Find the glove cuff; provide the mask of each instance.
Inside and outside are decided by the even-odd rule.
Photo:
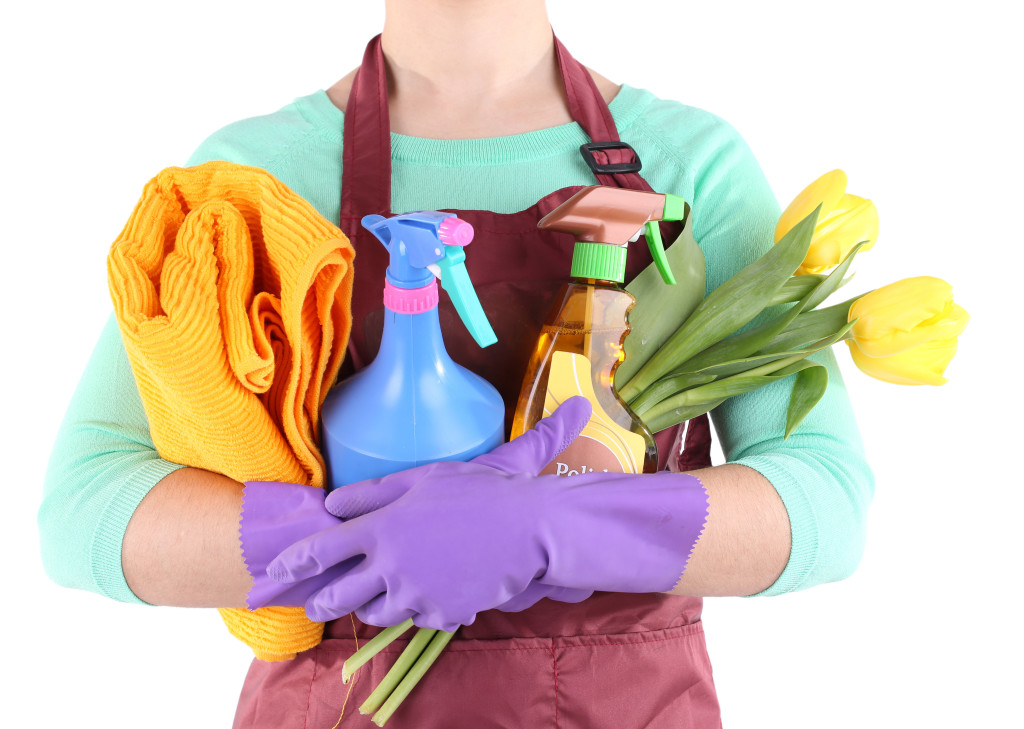
[[[245,601],[249,609],[270,606],[303,606],[306,599],[317,587],[302,584],[281,584],[271,579],[266,572],[267,565],[288,546],[318,531],[337,525],[341,521],[326,511],[324,504],[325,493],[323,489],[299,484],[251,481],[244,484],[242,511],[239,526],[239,539],[246,568],[254,582]]]
[[[708,516],[708,495],[701,481],[691,474],[661,472],[656,474],[589,474],[559,479],[563,483],[555,500],[556,506],[547,516],[548,570],[538,579],[543,584],[576,589],[622,592],[668,592],[676,586],[686,569],[695,546],[703,532]]]

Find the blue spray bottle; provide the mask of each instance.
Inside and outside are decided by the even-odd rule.
[[[484,348],[497,341],[478,300],[466,270],[464,248],[474,237],[471,224],[445,212],[416,212],[385,218],[377,214],[363,217],[362,226],[375,235],[391,255],[384,288],[385,321],[380,350],[370,365],[334,387],[326,398],[321,414],[322,444],[329,475],[328,489],[441,460],[468,460],[500,445],[504,439],[504,404],[497,390],[487,381],[452,361],[444,347],[439,324],[437,276],[450,296],[457,311],[478,344]]]

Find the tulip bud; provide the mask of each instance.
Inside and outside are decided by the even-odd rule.
[[[808,216],[821,204],[821,210],[810,245],[808,253],[796,274],[820,273],[836,266],[844,260],[854,246],[862,241],[870,241],[860,251],[868,250],[873,246],[878,234],[878,215],[874,205],[870,200],[845,193],[847,178],[843,171],[837,169],[822,176],[802,191],[781,215],[776,228],[775,237],[776,243],[801,220]]]
[[[902,280],[871,292],[853,303],[849,312],[849,321],[857,320],[851,330],[851,339],[847,340],[855,364],[868,375],[895,384],[919,384],[940,385],[946,382],[943,373],[956,352],[957,338],[969,322],[969,313],[953,302],[951,285],[941,279],[930,277],[917,277]]]

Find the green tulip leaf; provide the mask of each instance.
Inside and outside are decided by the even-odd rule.
[[[817,365],[803,370],[797,374],[789,404],[786,421],[785,438],[787,439],[803,421],[807,415],[820,400],[827,389],[829,377],[827,368],[821,365]]]
[[[787,358],[803,353],[802,349],[792,351],[783,351],[760,354],[756,356],[737,359],[712,365],[693,373],[683,372],[675,373],[674,376],[682,377],[688,375],[696,377],[703,375],[712,375],[716,378],[726,377],[762,367]],[[807,350],[804,354],[810,354],[812,350]]]
[[[766,353],[802,348],[811,343],[830,336],[834,333],[847,327],[850,307],[861,296],[857,296],[839,304],[824,308],[801,313],[788,327],[769,342],[760,352]]]
[[[807,274],[790,277],[776,293],[774,297],[768,302],[767,307],[790,303],[794,303],[800,300],[823,280],[825,276],[821,274]]]
[[[651,432],[655,433],[680,424],[710,411],[725,401],[723,399],[718,401],[707,401],[694,405],[681,407],[654,418],[645,422]]]
[[[700,371],[717,362],[733,360],[758,352],[795,321],[800,314],[813,309],[831,295],[844,281],[843,277],[851,264],[855,255],[864,244],[862,243],[854,247],[842,263],[815,285],[807,290],[806,294],[783,314],[760,326],[745,332],[735,334],[715,344],[681,365],[677,371]]]
[[[759,388],[790,376],[808,367],[821,366],[816,363],[802,360],[786,364],[780,364],[778,370],[768,374],[759,374],[756,370],[715,381],[686,390],[661,401],[640,415],[647,426],[655,432],[653,423],[660,425],[666,417],[673,417],[678,413],[689,412],[689,408],[701,406],[706,403],[718,402]],[[677,420],[673,424],[677,424],[683,420]]]
[[[661,401],[688,389],[714,381],[716,375],[699,373],[687,373],[678,375],[670,375],[654,383],[632,402],[630,403],[630,407],[638,416]]]
[[[673,370],[680,364],[741,328],[759,314],[782,287],[805,258],[820,210],[819,206],[762,256],[739,272],[708,295],[691,315],[668,339],[665,343],[620,390],[621,397],[628,402],[636,397],[651,384]]]
[[[794,303],[800,300],[811,290],[827,277],[823,274],[803,274],[790,278],[767,305],[769,307],[789,303]],[[838,283],[836,289],[844,287],[854,278],[851,274]]]
[[[811,344],[801,351],[778,352],[716,365],[696,373],[681,373],[668,376],[653,384],[631,403],[631,407],[638,416],[644,419],[661,403],[671,398],[677,407],[699,400],[715,399],[722,395],[728,397],[748,391],[747,385],[751,383],[760,386],[788,376],[807,367],[814,367],[816,363],[801,363],[805,358],[836,343],[845,337],[854,322],[848,322],[825,338]],[[731,383],[730,387],[739,389],[730,394],[729,390],[717,390],[713,387],[704,387],[715,381],[722,383]],[[690,390],[698,390],[683,400],[677,397]],[[750,379],[773,375],[772,379]],[[742,378],[734,377],[741,374]]]
[[[787,352],[746,359],[714,366],[697,373],[682,373],[668,376],[654,383],[630,404],[630,408],[640,417],[665,400],[676,397],[690,390],[698,389],[698,393],[688,396],[687,402],[728,397],[748,391],[750,383],[766,384],[773,380],[738,378],[733,376],[742,374],[752,378],[771,374],[777,370],[790,367],[799,360],[813,353],[817,348],[799,352]],[[721,387],[706,387],[720,378]],[[676,399],[674,403],[679,404],[684,400]],[[830,342],[821,345],[829,346]]]
[[[779,352],[771,352],[720,363],[696,372],[677,373],[661,379],[649,387],[644,392],[648,392],[659,383],[672,379],[678,382],[687,382],[686,378],[691,378],[695,381],[690,387],[705,384],[699,380],[703,377],[708,377],[707,382],[755,370],[769,375],[772,370],[770,366],[784,359],[791,360],[795,358],[806,357],[824,347],[830,346],[831,342],[819,346],[814,346],[802,349]],[[787,362],[782,362],[778,367],[784,367]]]
[[[835,291],[850,280],[843,278],[851,265],[855,256],[864,246],[868,245],[869,241],[862,241],[854,246],[843,260],[813,291],[809,299],[804,303],[804,310],[812,310],[822,303]]]
[[[628,382],[649,359],[686,320],[703,299],[705,292],[705,258],[692,233],[692,215],[688,215],[682,233],[666,251],[666,257],[677,282],[675,286],[666,285],[654,263],[649,264],[625,289],[638,300],[628,316],[631,332],[623,344],[625,358],[615,371],[615,379],[620,382]]]

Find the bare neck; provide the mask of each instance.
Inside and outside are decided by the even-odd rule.
[[[556,62],[553,37],[543,0],[388,0],[382,42],[388,76],[391,130],[409,136],[443,139],[476,138],[512,135],[563,124],[572,121]],[[344,111],[355,73],[351,72],[326,91],[334,104]],[[607,102],[618,92],[618,85],[591,71],[592,77]]]

